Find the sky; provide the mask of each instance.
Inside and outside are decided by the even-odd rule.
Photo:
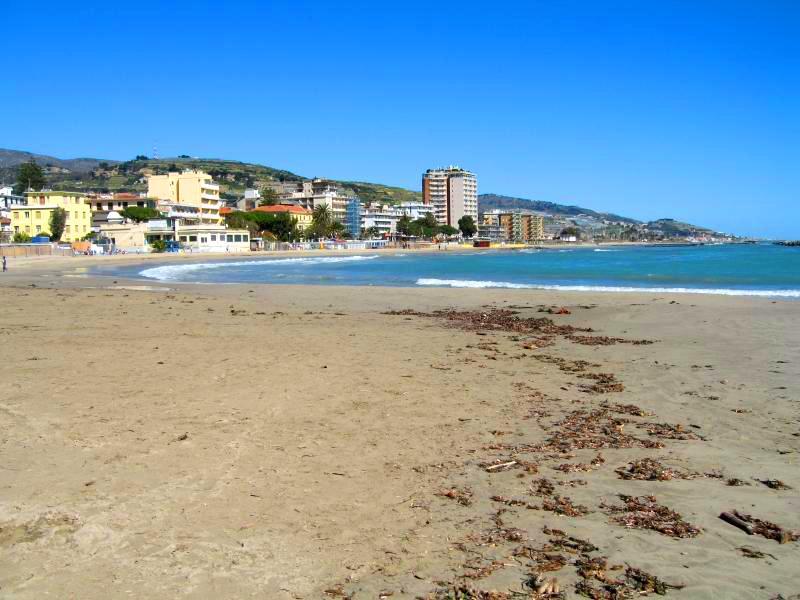
[[[800,2],[774,0],[594,1],[404,2],[221,2],[63,2],[3,0],[3,50],[0,104],[0,146],[67,158],[82,156],[125,160],[140,155],[215,157],[260,163],[304,175],[377,182],[419,190],[424,169],[454,164],[477,173],[479,191],[571,204],[647,220],[670,217],[733,233],[780,238],[800,238]]]

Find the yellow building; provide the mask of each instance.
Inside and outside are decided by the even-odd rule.
[[[297,221],[297,228],[301,233],[312,224],[313,219],[313,215],[312,211],[302,207],[293,205],[268,205],[255,208],[252,212],[263,212],[269,214],[276,214],[287,213]]]
[[[79,193],[59,191],[41,191],[37,192],[26,192],[26,205],[11,207],[11,225],[13,233],[25,233],[32,237],[44,232],[51,233],[50,219],[53,212],[56,208],[63,208],[66,212],[66,222],[61,241],[70,242],[78,241],[91,232],[91,211],[87,197]]]
[[[180,173],[171,172],[165,175],[153,175],[148,177],[148,197],[173,204],[196,207],[200,209],[200,218],[202,224],[222,224],[222,219],[219,212],[222,205],[219,185],[214,183],[211,176],[201,171],[188,170]]]

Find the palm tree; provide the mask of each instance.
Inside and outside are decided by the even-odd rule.
[[[312,218],[312,223],[310,227],[310,235],[314,237],[321,238],[327,237],[332,231],[333,224],[337,222],[333,220],[331,208],[326,204],[320,204],[314,208]]]

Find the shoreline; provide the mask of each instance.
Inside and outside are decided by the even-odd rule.
[[[11,265],[10,271],[2,274],[2,279],[7,282],[27,280],[27,276],[55,277],[81,279],[92,277],[103,279],[125,279],[129,285],[174,286],[181,288],[188,285],[291,285],[295,286],[318,285],[323,288],[331,287],[370,288],[377,287],[418,289],[429,288],[464,290],[487,289],[507,290],[516,289],[546,292],[588,294],[664,294],[689,297],[710,296],[725,296],[749,298],[761,298],[777,301],[793,301],[800,298],[800,290],[792,289],[704,287],[675,287],[604,284],[577,284],[523,283],[495,280],[419,278],[414,282],[363,285],[346,283],[317,284],[269,282],[195,282],[110,272],[102,271],[131,266],[149,269],[160,266],[249,262],[305,258],[325,258],[363,255],[382,257],[413,254],[427,255],[443,253],[469,255],[475,251],[487,249],[457,248],[448,250],[426,249],[392,249],[363,250],[319,250],[260,252],[218,255],[213,253],[172,255],[168,254],[56,257],[35,257],[19,259]],[[516,249],[493,248],[489,250],[520,251]]]

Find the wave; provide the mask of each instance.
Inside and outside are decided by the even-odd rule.
[[[618,252],[621,250],[617,249],[599,249],[597,248],[592,250],[595,252]]]
[[[148,278],[164,281],[176,281],[181,279],[186,275],[192,272],[231,267],[291,264],[302,265],[349,262],[368,260],[378,258],[378,255],[355,255],[353,256],[331,257],[312,257],[240,261],[224,261],[205,263],[197,263],[173,265],[167,265],[146,269],[140,272],[139,275]]]
[[[562,291],[624,292],[653,293],[711,294],[716,295],[774,297],[800,298],[800,290],[762,290],[715,288],[687,288],[606,286],[574,285],[524,284],[498,281],[464,280],[421,278],[416,281],[416,285],[462,288],[496,288],[519,289],[532,289]]]

